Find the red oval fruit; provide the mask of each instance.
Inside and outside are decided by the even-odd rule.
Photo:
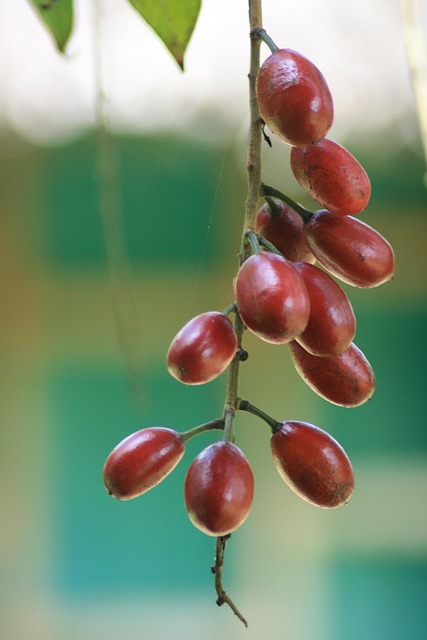
[[[326,357],[318,357],[311,354],[294,340],[289,346],[290,355],[297,372],[313,391],[326,400],[337,405],[347,407],[355,407],[364,403],[372,397],[375,389],[375,377],[372,367],[360,349],[353,342],[345,352],[338,356]]]
[[[323,138],[331,127],[333,120],[333,101],[329,88],[323,75],[313,63],[301,54],[291,49],[279,49],[270,55],[263,63],[258,74],[256,84],[256,92],[260,113],[270,130],[282,140],[292,145],[303,146],[314,144]]]
[[[326,432],[309,423],[294,421],[283,422],[280,428],[272,434],[270,442],[274,462],[277,469],[282,478],[295,493],[308,502],[323,508],[335,508],[346,504],[352,495],[354,488],[354,478],[353,471],[350,461],[341,445]]]
[[[359,213],[365,209],[370,199],[371,187],[369,179],[364,169],[352,154],[342,146],[332,140],[324,139],[314,146],[307,148],[292,148],[290,156],[290,162],[293,173],[300,186],[317,202],[334,214],[345,216]]]
[[[166,360],[168,369],[173,377],[186,384],[196,385],[209,382],[221,374],[229,365],[233,359],[237,348],[237,338],[231,321],[226,315],[220,312],[213,311],[203,313],[190,320],[178,333],[173,340],[169,348]]]
[[[297,342],[313,355],[320,356],[334,356],[339,355],[347,349],[354,338],[356,330],[356,320],[351,303],[343,290],[336,281],[323,270],[311,264],[295,263],[295,266],[304,280],[310,300],[310,316],[306,329],[296,338]]]
[[[291,262],[276,254],[268,252],[251,255],[243,264],[238,271],[234,284],[236,303],[240,314],[248,329],[266,342],[279,344],[287,343],[301,333],[307,325],[310,309],[308,294],[303,280]]]
[[[276,199],[273,201],[274,209],[267,203],[258,210],[256,221],[256,231],[275,246],[283,255],[287,259],[294,262],[299,261],[313,263],[317,260],[307,245],[304,234],[304,224],[302,218],[288,205],[280,200]]]
[[[122,500],[134,498],[144,493],[162,481],[177,465],[185,453],[185,445],[179,433],[171,429],[163,427],[152,427],[140,430],[128,436],[117,445],[108,456],[103,469],[103,478],[106,489],[115,498]]]
[[[391,279],[394,274],[394,252],[387,240],[374,229],[360,220],[350,216],[344,217],[335,215],[326,210],[319,210],[314,213],[305,225],[304,232],[309,246],[318,260],[325,268],[342,281],[360,288],[372,288],[380,285]]]
[[[226,441],[219,441],[205,448],[194,460],[190,466],[186,477],[184,491],[186,509],[192,524],[208,535],[221,536],[229,534],[241,525],[249,515],[254,495],[254,478],[250,467],[242,451],[233,443]]]

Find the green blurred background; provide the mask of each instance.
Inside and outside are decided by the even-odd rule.
[[[267,428],[251,416],[237,416],[237,441],[247,455],[256,477],[256,493],[252,513],[243,527],[232,536],[226,554],[225,586],[250,622],[246,631],[228,610],[216,608],[211,568],[215,542],[191,526],[183,505],[183,481],[190,461],[216,434],[205,434],[190,442],[181,465],[162,484],[138,500],[122,503],[110,499],[102,485],[102,466],[111,448],[128,433],[146,426],[165,425],[183,431],[222,414],[226,376],[202,387],[184,387],[167,374],[164,355],[174,334],[191,317],[205,310],[225,308],[231,301],[246,190],[244,146],[237,132],[210,143],[188,133],[114,133],[101,158],[117,168],[117,190],[108,190],[107,218],[99,215],[99,140],[92,131],[48,144],[30,142],[14,128],[4,128],[0,139],[1,387],[1,448],[2,524],[0,532],[0,629],[5,640],[114,640],[125,637],[320,640],[421,640],[427,637],[427,426],[426,422],[427,196],[423,181],[425,169],[420,144],[399,138],[391,125],[367,142],[350,133],[340,139],[361,161],[372,180],[373,194],[369,208],[361,217],[388,238],[396,252],[396,279],[378,289],[364,291],[346,288],[358,318],[357,342],[371,362],[377,375],[377,392],[367,405],[351,410],[333,406],[312,394],[293,370],[286,348],[264,344],[247,335],[248,360],[242,367],[241,394],[279,419],[297,419],[311,422],[331,432],[347,450],[355,467],[356,491],[348,507],[334,511],[317,509],[293,495],[279,477],[271,462]],[[288,169],[288,148],[277,143],[264,150],[265,179],[306,204]]]

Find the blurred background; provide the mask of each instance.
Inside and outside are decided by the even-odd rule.
[[[364,0],[349,4],[339,0],[264,2],[264,26],[279,45],[297,49],[313,60],[326,76],[335,100],[335,122],[329,135],[354,153],[370,175],[374,194],[362,219],[379,230],[394,246],[397,264],[395,280],[375,290],[346,289],[359,320],[356,341],[376,369],[377,391],[368,405],[349,410],[327,404],[307,388],[290,365],[286,347],[273,347],[246,336],[249,359],[242,368],[241,394],[278,419],[297,419],[314,423],[332,433],[352,457],[357,489],[347,509],[323,511],[300,500],[282,482],[271,462],[268,428],[251,416],[237,416],[237,441],[248,457],[256,478],[256,495],[250,519],[230,538],[223,584],[250,623],[247,631],[226,607],[217,608],[211,572],[215,542],[191,526],[183,505],[183,480],[192,458],[217,436],[206,433],[190,442],[181,465],[162,484],[137,500],[123,503],[110,499],[102,485],[102,469],[106,456],[119,440],[137,429],[160,424],[183,431],[222,414],[225,376],[203,387],[184,387],[169,376],[164,363],[168,345],[180,327],[198,312],[225,308],[231,301],[246,191],[245,150],[248,122],[247,96],[248,46],[246,1],[204,0],[182,74],[161,43],[125,0],[76,1],[75,31],[65,56],[60,56],[28,1],[0,0],[0,272],[2,309],[0,315],[1,426],[0,631],[4,640],[115,640],[126,637],[321,640],[420,640],[427,637],[427,426],[426,422],[427,196],[423,180],[425,164],[405,48],[401,7],[397,0]],[[312,208],[289,171],[289,147],[273,139],[273,149],[264,148],[264,180]],[[101,89],[110,135],[106,141],[97,134],[97,98]],[[416,15],[426,45],[427,7]],[[112,179],[101,189],[99,164]],[[102,64],[96,69],[97,50]]]

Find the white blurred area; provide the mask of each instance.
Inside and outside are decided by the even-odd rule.
[[[109,124],[114,130],[129,133],[174,129],[213,139],[238,131],[246,135],[247,116],[248,26],[246,0],[203,0],[200,16],[185,58],[186,71],[182,73],[164,46],[126,0],[75,0],[75,29],[65,57],[57,54],[50,36],[27,0],[0,0],[0,129],[12,130],[34,142],[55,143],[74,136],[93,126],[96,120],[95,46],[100,43],[102,66],[102,90],[107,99]],[[405,52],[399,0],[361,0],[356,3],[328,0],[285,1],[265,0],[263,8],[264,26],[279,46],[295,48],[311,58],[326,76],[335,100],[335,120],[330,137],[337,139],[350,137],[365,138],[392,130],[396,142],[410,143],[418,138],[413,95]],[[427,26],[427,10],[418,18]],[[263,44],[262,57],[268,56],[268,48]]]

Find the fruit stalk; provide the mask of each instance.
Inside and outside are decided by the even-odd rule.
[[[260,64],[260,41],[257,33],[262,27],[262,0],[249,0],[250,52],[249,91],[250,122],[248,138],[246,168],[247,172],[248,186],[239,259],[239,264],[243,263],[250,254],[250,246],[247,239],[247,233],[255,228],[261,190],[261,177],[262,173],[261,160],[262,122],[259,113],[256,95],[256,79]],[[235,413],[239,396],[238,391],[238,384],[240,363],[239,350],[242,346],[242,340],[244,329],[244,325],[240,315],[236,313],[234,326],[238,342],[238,351],[229,368],[225,405],[225,413]],[[233,425],[231,425],[230,436],[233,439]]]
[[[256,94],[256,79],[260,65],[260,48],[261,42],[258,36],[258,31],[262,26],[262,5],[261,0],[249,0],[250,40],[249,98],[250,114],[250,122],[247,151],[247,163],[248,187],[242,243],[242,252],[246,246],[245,234],[248,230],[254,228],[256,219],[261,187],[261,161],[262,121],[260,116]]]
[[[299,214],[303,221],[306,222],[311,218],[313,212],[311,212],[288,196],[280,191],[266,184],[262,184],[261,189],[262,194],[268,202],[271,197],[281,200],[290,206],[295,212]]]
[[[248,412],[256,416],[269,425],[273,433],[280,428],[282,423],[276,420],[268,414],[248,401],[241,399],[239,402],[239,410]]]
[[[216,602],[218,606],[222,606],[223,604],[227,604],[233,612],[247,628],[248,626],[247,621],[237,608],[234,603],[225,591],[222,584],[222,573],[224,564],[224,560],[226,544],[230,537],[231,536],[219,536],[216,541],[215,560],[215,564],[212,568],[212,571],[215,576],[215,586],[218,598]]]
[[[206,432],[212,430],[224,430],[224,419],[220,418],[199,425],[184,432],[180,434],[182,441],[185,443],[192,438],[198,435]]]
[[[262,121],[259,112],[256,94],[256,79],[260,65],[260,48],[261,42],[257,34],[258,29],[262,29],[262,0],[249,0],[250,56],[249,83],[249,96],[250,122],[248,136],[246,166],[248,183],[239,259],[240,266],[250,254],[250,246],[247,240],[247,232],[255,229],[256,219],[261,191],[261,178],[262,174],[261,159]],[[234,441],[234,419],[239,399],[238,385],[244,324],[239,314],[236,313],[234,325],[238,343],[238,348],[235,357],[229,366],[224,414],[227,419],[227,439]],[[216,544],[215,564],[212,570],[215,576],[215,588],[218,596],[217,603],[220,607],[225,602],[246,627],[246,620],[226,593],[222,584],[222,576],[225,548],[227,539],[218,536]]]

